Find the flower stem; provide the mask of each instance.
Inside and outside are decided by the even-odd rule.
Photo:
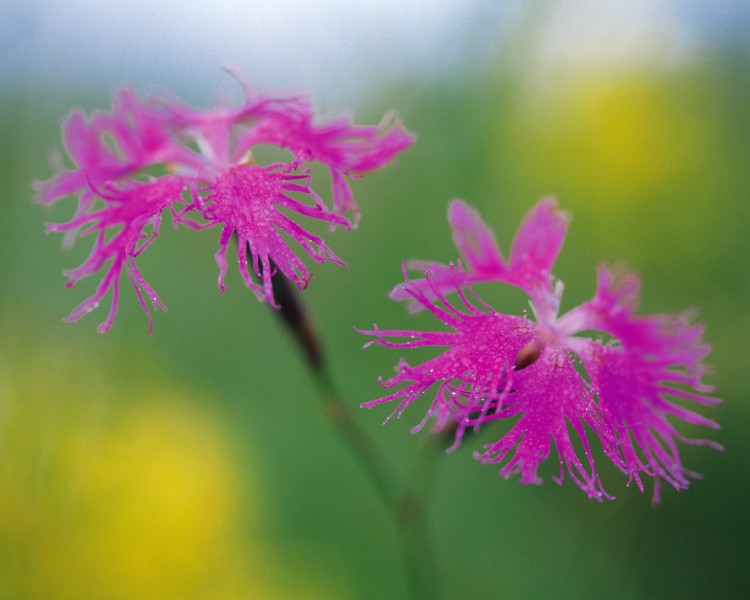
[[[434,549],[429,529],[425,498],[434,476],[437,451],[430,435],[414,463],[413,472],[406,485],[400,485],[398,475],[379,446],[357,423],[336,389],[326,361],[322,345],[309,318],[284,277],[276,274],[272,278],[274,298],[281,308],[273,312],[280,317],[288,328],[305,360],[325,417],[339,432],[357,459],[365,473],[393,518],[403,554],[411,598],[438,600],[441,596]]]
[[[396,483],[397,477],[380,449],[375,443],[354,420],[348,409],[335,390],[327,370],[323,367],[309,370],[315,385],[322,404],[322,411],[327,420],[338,430],[355,454],[364,470],[386,506],[391,506],[397,501],[398,491]]]
[[[380,449],[356,422],[336,390],[324,355],[324,351],[310,319],[285,278],[277,271],[272,277],[272,282],[274,297],[281,309],[273,312],[282,319],[293,336],[298,348],[306,361],[311,378],[321,403],[322,412],[328,421],[338,430],[354,453],[384,503],[388,506],[392,505],[397,497],[396,475]]]

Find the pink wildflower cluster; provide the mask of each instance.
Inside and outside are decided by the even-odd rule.
[[[87,119],[79,109],[71,113],[63,127],[64,143],[75,168],[58,172],[51,180],[37,184],[40,201],[48,205],[68,196],[78,196],[78,208],[73,218],[66,223],[46,225],[49,232],[66,232],[68,245],[78,236],[95,235],[94,247],[83,265],[66,272],[68,288],[84,277],[104,272],[95,293],[75,308],[66,320],[74,321],[96,308],[108,293],[112,294],[110,314],[97,330],[104,333],[111,327],[117,311],[121,271],[126,270],[140,304],[151,320],[150,309],[166,308],[139,271],[135,260],[157,238],[164,210],[168,209],[173,225],[183,224],[194,229],[221,227],[218,253],[219,288],[225,291],[226,255],[231,238],[236,235],[238,268],[246,286],[276,308],[270,279],[277,269],[303,290],[310,278],[308,269],[284,237],[294,240],[314,261],[343,263],[320,237],[307,230],[294,219],[301,216],[349,229],[358,215],[349,180],[385,166],[393,157],[413,143],[414,138],[387,115],[379,126],[354,126],[347,117],[316,124],[313,107],[305,97],[276,94],[254,97],[246,88],[244,102],[238,107],[219,106],[206,110],[193,109],[176,100],[141,99],[128,87],[115,94],[111,112],[95,112]],[[330,173],[333,206],[329,207],[311,187],[310,162],[322,163]],[[290,161],[265,165],[256,164],[252,150],[263,143],[289,151]],[[248,267],[248,254],[259,283],[254,280]]]
[[[403,349],[426,347],[446,348],[441,354],[416,366],[400,360],[396,375],[380,383],[384,388],[397,388],[387,396],[362,404],[365,408],[395,401],[398,416],[415,400],[432,389],[435,393],[424,420],[413,430],[418,431],[433,417],[436,429],[455,428],[455,448],[459,446],[466,429],[506,419],[512,422],[504,436],[474,455],[480,462],[501,464],[500,474],[506,478],[519,473],[523,483],[539,483],[538,467],[549,456],[553,442],[560,462],[559,484],[566,472],[588,496],[597,499],[608,498],[598,475],[589,438],[591,433],[600,441],[605,455],[643,491],[643,476],[654,478],[654,503],[659,501],[661,480],[679,490],[688,487],[688,477],[696,475],[683,467],[676,442],[722,447],[712,441],[689,439],[679,433],[669,418],[716,429],[719,425],[682,405],[713,405],[720,401],[708,395],[712,389],[701,382],[702,360],[711,349],[701,341],[703,329],[681,314],[636,315],[640,283],[636,274],[600,266],[594,298],[560,315],[562,284],[550,275],[566,234],[569,217],[558,209],[554,199],[544,199],[528,213],[515,238],[507,261],[499,250],[494,236],[475,211],[459,200],[449,207],[449,219],[461,261],[448,265],[417,260],[406,265],[424,274],[424,278],[409,280],[395,288],[391,298],[410,301],[411,310],[428,310],[451,330],[447,331],[378,330],[361,332],[376,338],[368,343]],[[528,295],[534,318],[501,314],[480,298],[472,288],[474,282],[497,282],[518,287]],[[594,331],[602,332],[594,339],[585,335]],[[458,300],[446,298],[452,292]]]

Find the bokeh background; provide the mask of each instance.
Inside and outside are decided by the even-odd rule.
[[[471,459],[471,452],[494,437],[488,429],[441,462],[430,496],[430,517],[438,552],[433,569],[446,598],[745,598],[749,586],[750,409],[746,351],[750,325],[750,252],[750,5],[743,1],[459,2],[166,2],[5,1],[0,4],[0,176],[3,211],[0,226],[0,599],[405,598],[407,588],[395,528],[354,459],[321,415],[304,367],[286,332],[235,276],[223,298],[216,289],[216,230],[197,234],[168,227],[138,265],[170,309],[156,315],[154,335],[126,285],[114,329],[105,336],[96,333],[103,309],[72,325],[60,320],[94,289],[94,280],[66,290],[61,271],[80,264],[91,244],[86,240],[63,252],[60,236],[44,236],[42,223],[67,219],[74,202],[48,210],[32,203],[31,181],[51,177],[50,152],[62,149],[58,126],[71,107],[108,108],[110,90],[126,81],[142,92],[169,89],[203,107],[222,96],[239,97],[238,86],[220,67],[234,65],[258,87],[309,91],[325,116],[351,112],[359,123],[373,123],[393,108],[420,140],[391,167],[353,184],[363,216],[358,230],[331,234],[330,245],[350,266],[315,265],[315,277],[303,297],[326,344],[335,380],[362,425],[407,472],[422,440],[408,431],[423,415],[424,401],[384,428],[388,407],[360,412],[357,405],[380,394],[375,377],[389,374],[400,354],[380,348],[363,349],[353,326],[430,327],[429,318],[409,316],[385,294],[400,278],[400,260],[416,257],[451,260],[455,255],[444,215],[449,198],[465,197],[492,223],[505,250],[523,213],[542,195],[555,194],[574,219],[555,274],[566,283],[565,307],[591,296],[597,263],[621,261],[644,275],[643,312],[697,308],[714,348],[709,376],[725,403],[705,412],[720,422],[723,453],[700,447],[683,447],[684,463],[705,476],[684,493],[666,489],[658,508],[614,471],[604,469],[605,485],[617,501],[593,503],[569,482],[559,488],[549,478],[556,466],[546,464],[544,485],[528,488]],[[497,296],[498,307],[522,308],[520,298]]]

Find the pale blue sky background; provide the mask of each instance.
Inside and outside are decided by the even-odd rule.
[[[220,68],[224,64],[234,65],[258,86],[305,89],[334,108],[346,107],[355,97],[367,95],[392,81],[427,82],[453,68],[456,78],[468,70],[484,67],[506,49],[509,32],[518,31],[518,23],[535,19],[534,6],[545,6],[543,23],[535,23],[539,38],[534,48],[541,75],[569,60],[601,61],[605,66],[644,58],[679,62],[695,48],[716,39],[746,38],[750,23],[750,2],[739,0],[624,0],[529,2],[514,0],[384,0],[359,2],[286,0],[183,0],[100,2],[93,0],[0,0],[0,79],[2,87],[45,88],[80,84],[106,90],[125,81],[149,88],[169,87],[196,100],[209,101],[233,85]]]
[[[499,3],[495,9],[492,2],[411,0],[355,3],[330,1],[308,2],[297,0],[249,1],[234,0],[200,1],[163,0],[157,4],[149,0],[103,3],[90,0],[42,1],[0,0],[0,64],[5,85],[14,79],[56,82],[82,81],[110,86],[126,81],[189,88],[204,86],[215,91],[226,87],[227,79],[219,67],[226,64],[237,66],[252,81],[263,86],[304,88],[330,99],[350,96],[354,90],[376,89],[391,77],[415,77],[426,80],[461,60],[473,45],[491,57],[504,24],[513,24],[519,2]]]

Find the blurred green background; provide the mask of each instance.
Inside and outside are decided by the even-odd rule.
[[[707,434],[726,445],[726,452],[682,446],[684,463],[705,476],[684,493],[665,488],[661,505],[652,509],[650,494],[626,487],[623,475],[603,466],[605,488],[618,499],[602,504],[591,502],[569,481],[560,488],[548,479],[556,466],[545,465],[543,486],[525,487],[472,460],[470,452],[494,438],[490,428],[441,461],[429,508],[438,554],[434,569],[447,598],[744,598],[748,591],[750,456],[746,339],[750,331],[750,267],[746,242],[750,227],[750,59],[744,3],[680,3],[670,12],[646,11],[634,20],[628,10],[565,12],[558,3],[534,3],[506,17],[483,2],[435,55],[411,66],[378,64],[377,86],[352,69],[344,101],[332,91],[320,93],[324,115],[351,110],[359,123],[375,122],[386,109],[395,108],[419,142],[386,170],[353,183],[363,217],[358,230],[328,234],[329,244],[349,266],[315,265],[313,281],[303,297],[325,342],[335,380],[360,423],[407,473],[421,442],[408,430],[421,420],[428,399],[415,403],[400,420],[382,427],[388,406],[362,412],[357,405],[381,394],[375,378],[391,373],[400,353],[379,348],[364,349],[353,327],[428,328],[434,323],[387,300],[386,293],[400,278],[400,261],[407,258],[455,259],[445,215],[448,199],[461,196],[480,209],[505,251],[525,210],[543,195],[554,194],[574,218],[556,273],[565,283],[564,309],[591,297],[597,263],[622,261],[644,276],[643,313],[697,308],[713,347],[708,377],[725,403],[703,412],[723,425],[718,434],[680,429],[690,435]],[[58,124],[73,106],[108,108],[108,88],[103,81],[8,72],[0,92],[0,171],[5,209],[0,234],[0,599],[263,598],[406,598],[406,583],[396,533],[376,495],[345,446],[321,415],[305,369],[285,330],[234,276],[223,298],[216,288],[216,231],[173,230],[168,226],[138,264],[170,310],[156,315],[153,336],[125,281],[118,319],[109,335],[95,333],[105,308],[72,325],[60,320],[94,289],[94,280],[67,291],[60,271],[78,265],[89,252],[90,239],[63,252],[60,236],[44,236],[42,222],[65,220],[72,212],[72,200],[48,210],[32,203],[31,180],[51,177],[48,154],[61,146]],[[518,298],[497,296],[497,308],[519,308]],[[118,82],[131,75],[112,67],[106,77]],[[281,83],[297,89],[308,81],[290,76]],[[237,58],[252,81],[252,66]]]

